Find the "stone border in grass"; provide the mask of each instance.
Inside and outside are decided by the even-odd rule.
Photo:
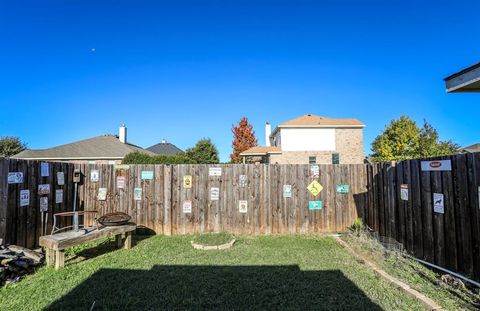
[[[228,249],[232,247],[236,241],[236,239],[232,239],[230,242],[220,245],[206,245],[198,244],[193,241],[191,241],[191,245],[196,249],[203,250],[221,250]]]
[[[428,310],[443,310],[443,308],[436,303],[431,299],[411,287],[405,283],[388,274],[387,272],[381,269],[374,264],[355,252],[350,246],[337,235],[333,235],[332,237],[361,263],[365,264],[368,267],[373,270],[374,274],[381,277],[386,281],[390,283],[409,295],[421,302]]]

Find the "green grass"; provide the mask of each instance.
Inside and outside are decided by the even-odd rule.
[[[394,276],[408,284],[413,288],[426,295],[440,305],[446,310],[480,310],[480,295],[463,287],[452,287],[441,281],[441,274],[436,272],[408,257],[404,253],[385,249],[379,242],[364,233],[358,237],[351,235],[346,235],[342,237],[346,241],[359,253],[382,268],[391,275]]]
[[[267,309],[282,310],[300,309],[305,310],[424,310],[418,302],[377,277],[363,265],[359,263],[331,238],[296,236],[277,236],[239,237],[235,247],[226,250],[205,252],[193,249],[190,244],[192,236],[154,236],[147,238],[141,238],[131,250],[113,250],[113,243],[102,243],[95,249],[70,249],[70,253],[85,258],[58,271],[44,267],[18,283],[12,284],[0,289],[0,310],[89,310],[95,301],[94,310],[220,309],[225,310]]]
[[[208,233],[204,234],[201,234],[194,237],[193,241],[197,244],[208,246],[218,246],[224,244],[229,243],[233,238],[232,234],[228,233]]]

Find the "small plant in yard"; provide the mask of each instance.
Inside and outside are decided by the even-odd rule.
[[[231,242],[234,238],[232,234],[223,232],[224,233],[207,233],[198,235],[193,239],[193,243],[207,246],[216,246],[224,244]]]
[[[361,233],[365,231],[365,227],[361,218],[357,218],[351,226],[350,229],[357,237],[359,237]]]

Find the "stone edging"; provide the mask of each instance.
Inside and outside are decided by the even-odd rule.
[[[412,288],[408,285],[397,279],[378,267],[355,252],[347,243],[337,236],[333,236],[333,238],[359,261],[367,266],[372,269],[375,274],[381,277],[388,282],[392,284],[407,294],[411,296],[419,301],[429,310],[443,310],[441,306],[440,306],[431,299]]]
[[[212,246],[199,244],[194,243],[194,241],[191,241],[191,245],[196,249],[203,250],[221,250],[228,249],[232,247],[236,241],[236,239],[232,239],[230,242],[220,245],[216,245]]]

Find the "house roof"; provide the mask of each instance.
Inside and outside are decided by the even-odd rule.
[[[133,144],[127,143],[122,143],[117,136],[111,135],[103,135],[67,144],[45,149],[27,149],[12,157],[12,158],[23,159],[43,159],[47,160],[80,159],[121,159],[130,152],[139,151],[149,154],[153,154],[153,153]]]
[[[240,154],[240,156],[257,155],[264,155],[272,153],[281,153],[281,151],[279,147],[271,146],[268,147],[264,146],[257,146],[248,149]]]
[[[329,118],[310,114],[306,114],[292,120],[287,121],[279,125],[278,127],[303,126],[330,126],[328,127],[335,126],[366,126],[361,121],[352,118],[348,119],[340,118]]]
[[[444,79],[446,86],[446,90],[448,93],[459,92],[480,92],[480,62],[477,63],[462,70],[449,76]]]
[[[174,145],[170,143],[166,142],[161,142],[145,149],[156,154],[169,154],[173,155],[176,154],[183,153],[183,150],[180,149]]]
[[[480,143],[476,143],[478,144],[474,144],[460,149],[463,150],[461,151],[473,153],[474,152],[480,152]]]

